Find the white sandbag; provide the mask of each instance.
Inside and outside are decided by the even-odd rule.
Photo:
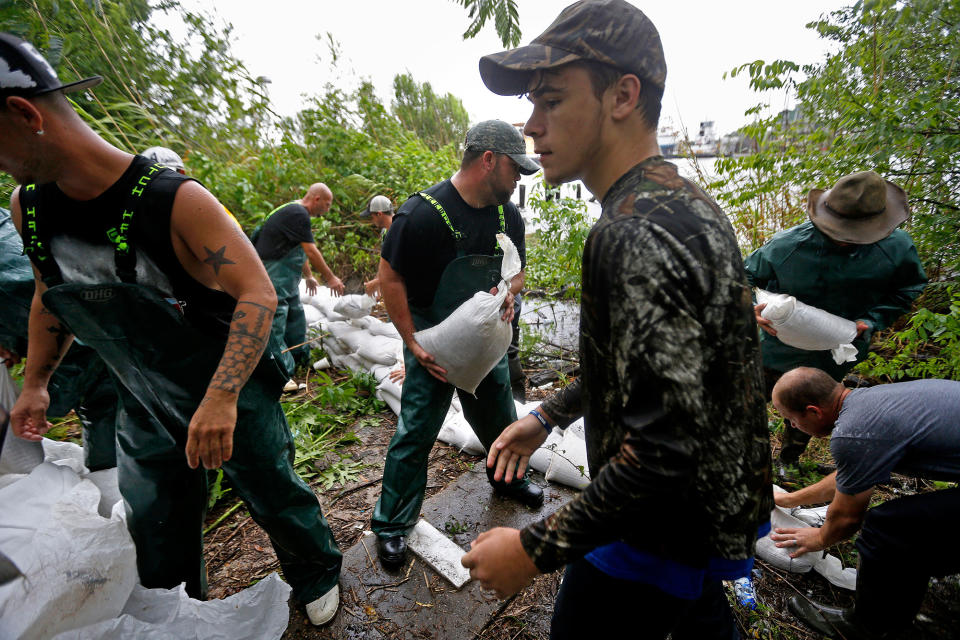
[[[813,569],[829,581],[833,585],[852,591],[856,589],[856,584],[857,570],[851,567],[843,568],[841,560],[832,554],[828,554],[816,562]]]
[[[0,490],[0,551],[10,559],[25,576],[0,586],[0,638],[45,639],[62,632],[114,618],[121,613],[137,579],[135,549],[124,520],[122,503],[117,505],[108,520],[97,513],[102,494],[91,481],[83,479],[68,466],[43,462],[27,476]]]
[[[442,426],[437,439],[450,445],[456,447],[460,450],[473,455],[481,455],[485,454],[485,450],[473,430],[467,422],[462,413],[455,413],[452,415],[448,413],[448,415]]]
[[[393,411],[395,415],[399,416],[401,408],[401,399],[389,392],[384,390],[378,389],[376,393],[376,397],[387,404],[389,408]]]
[[[345,355],[348,351],[335,337],[329,336],[331,337],[324,338],[321,342],[323,348],[331,358],[331,362],[333,356]]]
[[[817,351],[822,350],[830,350],[834,360],[838,364],[855,361],[857,352],[852,343],[857,336],[857,327],[855,322],[835,315],[813,306],[806,304],[787,294],[775,294],[758,288],[757,293],[757,304],[767,304],[761,313],[762,317],[770,321],[777,333],[777,338],[785,344],[800,349]]]
[[[289,620],[289,595],[292,589],[274,572],[253,586],[222,600],[199,601],[188,597],[183,585],[173,589],[148,589],[137,584],[126,604],[120,617],[57,635],[53,640],[126,640],[132,638],[139,640],[201,639],[208,640],[243,640],[278,639],[283,635]]]
[[[756,557],[780,569],[798,573],[805,573],[810,571],[821,557],[822,552],[811,552],[805,553],[796,558],[791,558],[790,554],[795,550],[789,547],[777,547],[775,541],[768,535],[756,541]],[[778,528],[804,528],[808,526],[806,523],[790,515],[788,511],[780,507],[775,507],[771,513],[771,534]]]
[[[350,318],[358,318],[369,315],[369,314],[376,302],[374,298],[366,294],[353,294],[341,296],[332,309],[334,312]]]
[[[560,483],[578,489],[584,489],[590,482],[585,441],[581,439],[573,432],[568,430],[564,432],[562,440],[556,446],[545,476],[548,481]]]
[[[552,458],[563,437],[563,431],[557,428],[554,428],[540,447],[532,454],[528,463],[530,467],[539,472],[545,474],[549,468]]]
[[[451,384],[472,394],[483,379],[503,357],[512,339],[512,324],[501,319],[503,302],[507,296],[510,282],[520,272],[521,264],[516,248],[505,234],[497,234],[497,239],[504,252],[501,269],[501,281],[495,295],[485,291],[478,292],[452,312],[450,316],[434,327],[414,333],[414,338],[447,372],[445,377]]]
[[[390,393],[399,399],[402,397],[402,385],[390,379],[389,375],[382,379],[378,385],[378,389],[384,390],[386,392]]]
[[[828,509],[828,505],[814,508],[794,508],[790,510],[790,514],[806,523],[810,526],[817,527],[821,527],[825,522]]]
[[[365,330],[354,326],[346,322],[331,322],[327,327],[329,332],[338,340],[343,347],[345,353],[355,353],[362,343],[363,338],[366,334]]]
[[[306,323],[309,326],[319,323],[324,319],[325,319],[321,311],[314,306],[306,303],[303,307]]]
[[[360,356],[376,364],[389,365],[393,365],[397,363],[398,349],[400,344],[399,340],[394,339],[382,336],[375,336],[369,333],[362,336],[357,352]]]
[[[370,372],[378,383],[388,376],[389,374],[395,367],[391,367],[382,365],[376,365],[372,367]]]
[[[367,323],[365,328],[372,334],[397,339],[401,339],[400,335],[392,323],[386,323],[378,319],[368,315],[366,318]]]
[[[366,371],[366,368],[356,355],[351,353],[339,356],[335,356],[331,355],[331,360],[337,367],[359,372]]]
[[[585,440],[585,423],[583,418],[579,418],[568,426],[565,431],[573,434],[581,440]]]

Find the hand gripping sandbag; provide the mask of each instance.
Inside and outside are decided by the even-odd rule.
[[[770,321],[777,332],[777,338],[785,344],[799,349],[815,351],[830,350],[834,360],[838,365],[847,362],[855,361],[857,350],[852,344],[857,335],[856,323],[800,301],[794,297],[784,294],[776,294],[758,288],[757,293],[757,303],[767,305],[761,313],[762,317]]]
[[[481,290],[453,311],[445,320],[435,326],[414,334],[415,341],[435,358],[436,362],[447,371],[446,378],[451,384],[473,395],[480,383],[506,353],[512,338],[511,324],[502,320],[502,306],[509,290],[510,282],[521,271],[521,262],[516,248],[506,234],[497,234],[497,239],[504,252],[501,268],[501,280],[495,295]]]

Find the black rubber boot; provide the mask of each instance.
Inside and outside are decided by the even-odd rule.
[[[526,476],[521,480],[514,480],[509,483],[502,481],[496,481],[493,479],[494,469],[486,469],[488,480],[496,493],[501,496],[508,498],[514,499],[528,507],[537,509],[542,506],[544,499],[544,494],[542,488],[531,482]]]
[[[788,609],[805,624],[827,637],[848,640],[891,640],[904,637],[911,628],[913,619],[919,609],[925,592],[928,578],[919,575],[897,576],[887,567],[869,566],[877,564],[861,562],[858,570],[855,606],[842,608],[825,605],[795,596],[788,601]]]

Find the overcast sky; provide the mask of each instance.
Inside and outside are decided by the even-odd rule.
[[[303,106],[303,94],[318,94],[327,81],[349,91],[363,78],[370,79],[387,105],[392,95],[392,79],[397,73],[410,72],[418,82],[429,81],[437,93],[451,92],[462,100],[474,122],[494,117],[520,123],[530,115],[527,100],[493,95],[484,87],[478,72],[478,57],[504,49],[490,24],[476,38],[465,41],[461,37],[469,22],[466,11],[452,0],[346,0],[311,2],[304,0],[229,0],[181,0],[187,8],[201,9],[234,26],[233,49],[254,76],[270,77],[269,94],[281,115],[291,115]],[[700,120],[715,120],[719,134],[728,132],[747,122],[743,112],[762,98],[751,92],[744,77],[723,80],[723,74],[736,66],[755,60],[789,59],[802,64],[822,60],[830,45],[804,26],[823,14],[851,3],[838,0],[734,0],[723,2],[702,0],[632,1],[651,18],[661,34],[668,70],[662,114],[696,132]],[[518,0],[523,45],[541,33],[570,1],[566,0]],[[333,71],[326,37],[328,31],[339,44],[341,57]],[[772,97],[778,110],[786,105],[782,94]]]

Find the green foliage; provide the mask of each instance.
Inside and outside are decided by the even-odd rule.
[[[231,487],[224,488],[223,484],[224,478],[224,473],[222,468],[218,468],[215,473],[208,473],[208,497],[207,508],[210,509],[224,496],[231,491]]]
[[[722,177],[710,187],[731,215],[745,248],[753,250],[777,231],[800,222],[805,216],[805,193],[811,186],[828,187],[843,175],[871,168],[907,189],[913,214],[910,230],[930,275],[955,274],[960,266],[960,245],[955,241],[960,215],[960,49],[956,45],[960,21],[960,0],[918,0],[908,3],[887,0],[854,3],[807,26],[837,46],[822,62],[801,67],[791,61],[756,61],[734,69],[730,75],[747,74],[755,91],[794,94],[797,109],[759,120],[741,130],[756,142],[759,151],[745,157],[720,159],[716,166]],[[783,103],[782,94],[770,99],[771,104]],[[747,113],[760,113],[762,105]]]
[[[202,181],[249,230],[278,204],[300,198],[310,184],[321,180],[331,187],[335,198],[332,210],[314,224],[319,247],[337,274],[356,272],[368,277],[376,270],[379,238],[373,227],[355,216],[377,192],[401,202],[411,193],[442,180],[453,172],[460,161],[457,145],[468,120],[460,100],[450,95],[439,97],[408,75],[398,78],[398,109],[403,110],[403,119],[382,104],[368,81],[351,91],[328,86],[299,114],[283,120],[272,111],[264,86],[266,78],[253,78],[230,50],[231,26],[216,27],[210,16],[185,10],[177,0],[32,0],[28,2],[0,2],[0,29],[26,37],[48,56],[63,81],[99,74],[106,80],[92,91],[71,95],[80,114],[103,139],[131,153],[160,143],[183,155],[188,173]],[[0,190],[8,193],[15,185],[6,177],[0,177]],[[162,15],[169,28],[160,28],[156,19]],[[329,38],[335,64],[337,43]]]
[[[949,307],[945,312],[941,313],[928,308],[920,308],[908,319],[905,329],[893,333],[881,342],[855,370],[859,374],[891,382],[911,379],[932,378],[960,380],[960,293],[948,287]]]
[[[230,51],[231,27],[215,28],[207,17],[184,9],[177,0],[101,0],[94,2],[79,0],[35,0],[0,5],[0,28],[29,40],[46,55],[64,82],[99,74],[105,81],[92,91],[72,95],[77,105],[100,134],[108,134],[120,148],[134,153],[154,144],[165,144],[182,154],[191,149],[202,149],[208,154],[229,158],[234,151],[260,139],[260,128],[270,112],[261,86]],[[161,14],[170,18],[185,35],[179,38],[157,25],[153,18]]]
[[[475,37],[490,18],[493,17],[496,31],[504,46],[510,48],[518,46],[520,42],[521,34],[516,0],[453,0],[468,10],[468,16],[473,20],[463,35],[464,40]]]
[[[405,128],[417,134],[434,152],[447,145],[457,145],[463,140],[469,124],[469,116],[460,99],[448,93],[443,97],[436,95],[428,81],[420,85],[416,80],[408,73],[395,76],[393,83],[395,95],[391,108]]]
[[[536,214],[534,222],[539,226],[532,241],[527,246],[527,287],[551,291],[560,291],[563,297],[579,299],[581,280],[581,264],[584,245],[592,223],[587,215],[586,202],[571,198],[555,198],[556,191],[548,190],[541,181],[534,187],[528,201]]]

